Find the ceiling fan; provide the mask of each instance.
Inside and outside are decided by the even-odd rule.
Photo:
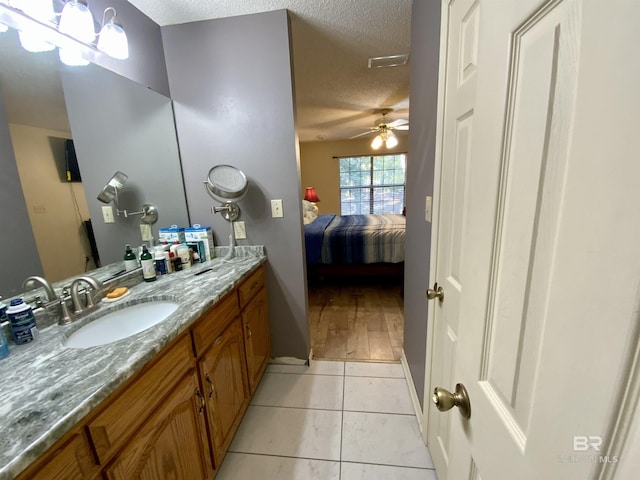
[[[398,141],[396,136],[393,132],[394,130],[407,131],[409,128],[408,120],[402,119],[398,119],[390,122],[387,116],[393,110],[389,108],[377,110],[376,114],[379,113],[383,116],[376,121],[374,127],[370,127],[368,131],[359,134],[350,138],[352,139],[373,133],[377,133],[371,144],[372,148],[378,150],[384,142],[386,148],[392,148],[398,145]]]

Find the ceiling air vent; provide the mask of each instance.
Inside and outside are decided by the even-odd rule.
[[[379,57],[373,57],[368,59],[368,67],[373,68],[392,67],[406,65],[408,62],[409,54],[401,54],[399,55],[394,55]]]

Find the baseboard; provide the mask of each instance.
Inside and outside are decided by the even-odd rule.
[[[417,393],[417,391],[411,374],[405,354],[403,349],[401,356],[401,364],[403,368],[404,373],[409,389],[416,416],[423,439],[425,436],[423,430],[423,413]]]
[[[301,359],[294,357],[275,357],[270,359],[269,363],[273,364],[290,365],[309,365],[309,359]]]

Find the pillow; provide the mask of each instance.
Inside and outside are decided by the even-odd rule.
[[[311,211],[314,209],[315,205],[314,203],[304,200],[302,200],[302,206],[303,212],[310,211]]]

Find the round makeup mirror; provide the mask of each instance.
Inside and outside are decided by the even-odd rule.
[[[236,202],[243,198],[247,192],[248,188],[248,181],[244,173],[240,170],[230,165],[223,164],[212,167],[208,173],[207,180],[204,182],[207,193],[215,199],[223,203],[220,207],[213,207],[213,213],[221,213],[226,220],[230,221],[234,221],[240,216],[240,209]]]

